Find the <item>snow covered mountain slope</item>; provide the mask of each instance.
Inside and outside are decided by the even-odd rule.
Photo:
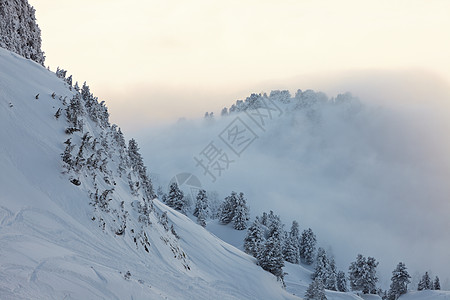
[[[73,125],[66,120],[65,109],[80,102],[87,112],[89,100],[77,100],[77,92],[69,89],[69,84],[41,66],[0,48],[0,280],[0,299],[294,299],[298,298],[284,290],[274,276],[256,266],[254,259],[215,237],[189,219],[159,203],[147,200],[142,179],[130,163],[120,166],[126,159],[122,156],[120,143],[113,140],[118,129],[90,119],[86,112],[79,114]],[[173,225],[179,239],[160,222],[161,211],[168,211],[168,226]],[[60,156],[69,148],[66,163]],[[90,103],[97,109],[101,112],[103,105]],[[60,107],[62,112],[59,118],[54,117]],[[72,127],[73,133],[64,132]]]

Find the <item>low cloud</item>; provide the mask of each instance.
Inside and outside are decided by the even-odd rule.
[[[172,125],[147,128],[137,136],[150,171],[158,174],[163,184],[180,171],[195,173],[207,188],[216,190],[224,197],[232,190],[245,191],[254,215],[273,209],[288,224],[294,219],[298,220],[302,228],[310,227],[317,232],[321,245],[332,248],[340,267],[345,270],[358,253],[374,256],[380,261],[380,272],[385,285],[389,279],[391,271],[399,261],[404,261],[412,272],[431,270],[444,281],[450,274],[445,264],[450,246],[450,200],[450,166],[448,133],[450,129],[448,96],[450,91],[444,83],[426,76],[410,76],[406,73],[376,73],[344,78],[329,90],[345,84],[349,90],[355,90],[364,107],[357,113],[347,114],[338,109],[325,107],[319,111],[319,121],[312,121],[306,113],[286,114],[270,126],[223,174],[214,184],[195,165],[193,158],[212,141],[219,141],[218,135],[233,118],[216,118],[215,122],[185,120]]]

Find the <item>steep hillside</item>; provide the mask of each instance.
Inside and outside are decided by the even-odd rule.
[[[0,142],[0,294],[2,299],[248,299],[292,299],[296,298],[284,290],[274,276],[261,270],[249,256],[214,237],[205,230],[179,214],[158,203],[153,203],[151,184],[144,175],[146,170],[139,162],[138,148],[125,147],[120,130],[108,122],[106,107],[84,88],[79,94],[61,72],[58,77],[38,64],[0,48],[0,119],[1,125]],[[168,209],[168,223],[159,218]]]

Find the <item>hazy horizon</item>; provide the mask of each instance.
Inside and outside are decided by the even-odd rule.
[[[238,99],[244,98],[253,92],[269,92],[273,89],[309,89],[322,90],[330,96],[347,91],[357,94],[361,89],[355,87],[359,74],[378,73],[416,75],[437,78],[448,85],[450,81],[450,41],[446,38],[450,33],[450,19],[446,17],[450,7],[449,1],[411,1],[405,2],[379,1],[363,2],[351,0],[337,2],[327,1],[247,1],[215,2],[197,1],[186,3],[181,1],[165,2],[135,0],[124,5],[121,1],[68,1],[32,0],[42,32],[43,48],[47,55],[46,64],[54,70],[58,66],[65,69],[79,81],[87,81],[95,95],[106,102],[112,114],[112,120],[128,131],[133,132],[161,122],[172,122],[179,118],[200,116],[206,111],[217,111]]]

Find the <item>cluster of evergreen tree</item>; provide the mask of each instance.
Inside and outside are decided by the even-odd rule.
[[[195,208],[193,214],[197,219],[197,223],[203,227],[207,226],[206,225],[206,221],[209,215],[209,205],[206,190],[201,189],[197,194]]]
[[[282,269],[285,261],[298,265],[305,256],[314,255],[316,244],[316,238],[311,229],[307,229],[300,234],[298,222],[294,220],[289,232],[286,232],[279,216],[270,211],[269,213],[264,212],[261,216],[257,216],[247,231],[247,234],[244,240],[244,251],[257,259],[259,265],[264,269],[272,273],[283,281],[284,275]],[[312,257],[310,261],[310,265],[313,261]]]
[[[311,90],[307,90],[303,91],[299,89],[293,98],[288,90],[272,90],[268,96],[266,93],[252,94],[244,100],[238,100],[228,108],[226,107],[222,109],[221,116],[225,116],[231,114],[249,110],[253,110],[261,108],[266,108],[267,102],[268,100],[277,103],[288,104],[292,103],[292,108],[296,110],[302,110],[306,111],[308,116],[312,118],[317,118],[318,111],[317,108],[321,105],[331,105],[352,106],[359,107],[359,102],[350,93],[340,94],[335,98],[329,99],[324,93]]]
[[[247,228],[247,223],[249,220],[249,208],[243,193],[241,191],[238,196],[238,194],[233,191],[230,196],[227,196],[221,206],[220,211],[220,223],[225,224],[233,223],[233,227],[237,230],[243,230]]]
[[[191,199],[189,191],[186,194],[176,182],[172,182],[169,186],[167,195],[161,186],[159,186],[156,193],[159,199],[163,201],[167,205],[179,211],[184,214],[192,213],[197,219],[197,223],[205,228],[207,219],[216,219],[221,217],[221,210],[223,207],[224,202],[219,200],[218,193],[215,191],[207,191],[203,189],[198,190],[197,195],[195,195],[195,199]],[[237,216],[241,215],[242,209],[237,209]],[[238,220],[241,219],[237,217],[234,219]],[[247,210],[243,209],[248,212],[248,207]]]
[[[308,287],[308,288],[305,294],[305,299],[310,300],[327,300],[327,298],[325,294],[325,288],[323,282],[318,278],[316,278]]]
[[[260,242],[260,246],[256,255],[259,264],[263,269],[272,273],[284,284],[284,273],[282,268],[284,267],[283,248],[283,239],[284,235],[283,230],[283,225],[280,220],[279,216],[275,216],[270,219],[270,223],[266,223],[267,226],[264,240]]]
[[[115,125],[109,125],[109,114],[103,102],[99,103],[97,98],[92,95],[86,82],[80,90],[76,82],[72,90],[72,76],[66,77],[67,71],[58,68],[57,76],[67,84],[73,95],[68,104],[60,95],[59,100],[63,103],[55,115],[57,121],[64,110],[68,126],[65,132],[71,136],[66,141],[64,150],[61,155],[65,172],[70,175],[70,181],[77,185],[85,183],[94,207],[94,215],[91,220],[98,220],[100,226],[104,231],[107,226],[117,235],[124,235],[127,227],[128,214],[123,201],[118,205],[111,207],[110,203],[115,198],[116,177],[127,178],[132,196],[140,197],[142,201],[138,201],[133,207],[138,213],[138,220],[140,228],[136,228],[131,231],[136,245],[141,244],[148,253],[149,243],[145,228],[151,224],[149,216],[154,209],[152,201],[154,197],[153,188],[136,141],[132,138],[127,144],[121,130]],[[54,92],[52,98],[57,98]]]
[[[418,291],[427,290],[439,290],[441,289],[440,285],[440,281],[438,276],[435,277],[434,282],[431,278],[428,272],[425,272],[418,284],[418,288],[417,289]]]
[[[391,282],[390,288],[387,294],[387,299],[390,300],[397,300],[399,297],[407,292],[407,287],[410,282],[411,277],[407,271],[406,265],[402,262],[399,262],[399,263],[392,273]]]
[[[15,0],[0,0],[0,47],[1,47],[18,54],[28,59],[30,59],[42,65],[44,65],[45,58],[44,53],[41,49],[41,32],[36,22],[35,11],[33,7],[29,4],[27,0],[23,0],[19,1]]]
[[[361,291],[365,294],[377,294],[377,289],[376,285],[378,281],[378,277],[376,273],[376,269],[379,263],[372,257],[367,258],[360,254],[358,254],[356,261],[351,263],[349,270],[349,278],[350,286],[353,291]]]
[[[319,247],[317,252],[316,263],[314,271],[312,275],[312,279],[314,280],[318,279],[323,285],[325,289],[336,291],[347,292],[347,282],[345,277],[345,273],[341,271],[338,272],[336,266],[335,261],[333,256],[328,256],[323,248]]]
[[[407,293],[408,289],[408,284],[411,283],[411,277],[408,272],[406,265],[401,261],[396,267],[392,273],[390,289],[382,295],[383,300],[396,300],[403,294]],[[435,276],[434,282],[431,278],[428,272],[425,272],[418,284],[417,291],[428,290],[441,290],[439,276]]]

